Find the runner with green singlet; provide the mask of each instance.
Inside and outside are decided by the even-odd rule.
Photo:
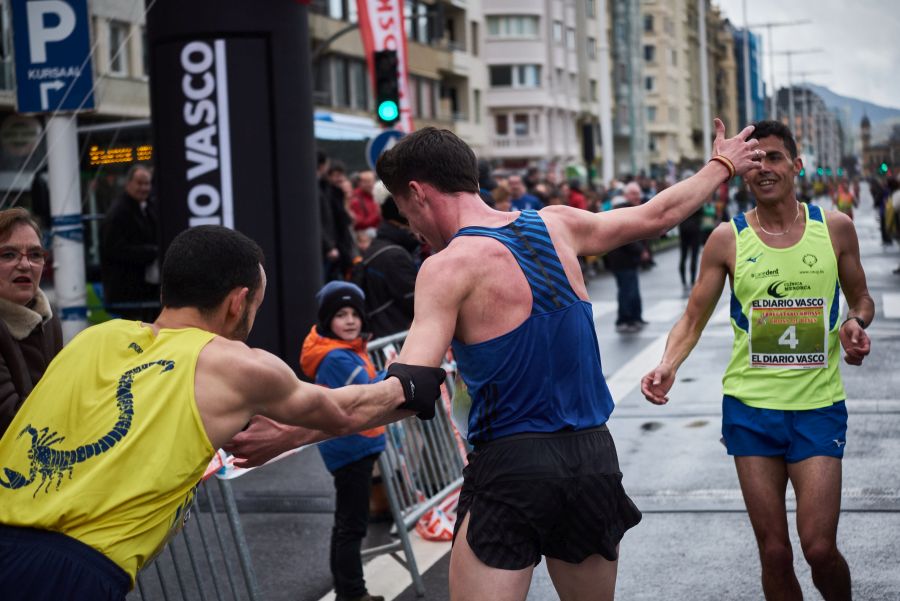
[[[790,130],[780,122],[764,121],[756,124],[752,137],[760,140],[759,150],[766,152],[759,169],[745,176],[758,207],[723,224],[712,233],[703,254],[700,273],[684,315],[671,331],[661,363],[642,379],[642,392],[653,404],[666,404],[677,370],[695,346],[720,297],[727,276],[731,282],[731,321],[735,335],[732,356],[723,380],[723,442],[734,459],[747,510],[757,540],[762,566],[762,584],[766,599],[800,600],[803,596],[793,568],[793,552],[788,532],[785,498],[787,482],[792,482],[797,501],[797,527],[805,559],[809,563],[814,583],[826,601],[851,600],[850,572],[836,542],[841,492],[841,461],[846,443],[847,415],[844,389],[839,370],[840,344],[848,364],[860,365],[871,347],[864,329],[874,317],[874,307],[860,262],[857,235],[848,216],[797,202],[793,180],[803,166]],[[849,309],[846,319],[840,320],[840,295],[843,290]]]

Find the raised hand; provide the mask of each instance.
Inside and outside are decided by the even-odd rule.
[[[714,121],[716,135],[713,145],[714,155],[720,155],[728,159],[734,166],[736,175],[742,175],[754,169],[759,168],[761,159],[765,156],[765,152],[758,149],[759,141],[755,139],[747,140],[748,136],[753,132],[754,126],[750,125],[745,128],[736,136],[732,138],[725,138],[725,124],[717,117]]]

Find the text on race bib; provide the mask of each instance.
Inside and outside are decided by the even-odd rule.
[[[750,361],[750,366],[756,368],[767,368],[807,369],[827,367],[828,351],[826,312],[827,304],[825,298],[786,298],[782,299],[758,299],[751,302],[750,329],[748,338]]]

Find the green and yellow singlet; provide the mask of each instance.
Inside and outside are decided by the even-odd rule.
[[[750,407],[785,410],[805,410],[825,407],[846,398],[839,369],[840,345],[838,337],[840,294],[836,257],[831,242],[823,211],[819,207],[802,204],[806,217],[805,229],[801,240],[791,247],[783,249],[768,247],[748,225],[744,213],[734,217],[732,224],[736,239],[736,253],[731,306],[731,322],[735,333],[731,359],[723,379],[723,392],[740,400]]]
[[[21,408],[0,443],[0,524],[53,531],[68,535],[106,555],[134,579],[137,573],[183,524],[198,483],[214,452],[205,430],[194,398],[194,376],[198,355],[215,334],[197,329],[163,329],[158,333],[136,321],[115,320],[85,330],[64,347]]]

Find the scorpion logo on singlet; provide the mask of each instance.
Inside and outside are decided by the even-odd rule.
[[[162,366],[162,374],[175,368],[175,362],[168,360],[160,360],[141,365],[126,372],[119,379],[116,397],[116,402],[118,409],[118,420],[109,433],[101,437],[95,442],[80,446],[73,450],[58,449],[53,447],[65,440],[64,437],[46,427],[39,429],[29,424],[19,433],[18,438],[27,433],[31,436],[31,447],[28,452],[28,457],[31,463],[28,477],[7,467],[2,468],[6,478],[0,477],[0,486],[11,489],[20,489],[33,483],[39,473],[41,478],[33,496],[44,487],[45,493],[49,491],[50,485],[55,478],[58,491],[65,474],[71,479],[75,465],[109,450],[128,434],[131,427],[134,411],[134,402],[131,390],[135,376],[145,370],[154,366]]]

